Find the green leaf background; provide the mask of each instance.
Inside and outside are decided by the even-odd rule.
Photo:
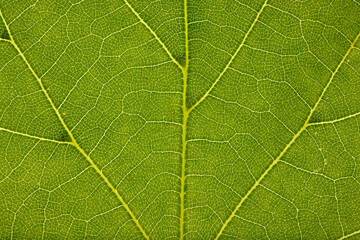
[[[353,0],[69,0],[0,0],[0,239],[360,239],[360,1]]]

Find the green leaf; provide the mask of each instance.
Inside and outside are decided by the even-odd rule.
[[[0,8],[0,239],[360,239],[360,4],[358,0],[310,0],[304,1],[282,0],[186,0],[182,1],[168,0],[145,1],[125,0],[39,0],[17,1],[1,0]]]

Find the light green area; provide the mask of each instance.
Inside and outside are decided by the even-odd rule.
[[[48,0],[18,1],[0,0],[0,239],[320,239],[360,239],[360,3],[356,0],[317,0],[299,1],[285,0],[185,1],[165,0],[152,1],[128,0]]]

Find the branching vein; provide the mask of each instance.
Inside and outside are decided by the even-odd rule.
[[[292,138],[290,141],[276,158],[264,172],[254,184],[242,198],[239,203],[229,217],[222,226],[215,239],[216,240],[222,235],[225,229],[231,220],[236,216],[236,212],[239,210],[242,205],[254,191],[261,182],[268,174],[271,170],[281,159],[287,151],[306,128],[310,125],[309,122],[312,116],[332,82],[335,76],[351,51],[354,47],[356,43],[360,36],[360,32],[351,45],[334,71],[333,71],[331,76],[314,106],[311,110],[304,124],[296,134]]]
[[[124,0],[125,3],[136,16],[140,21],[152,34],[161,45],[166,52],[174,63],[182,70],[184,70],[184,67],[176,60],[168,49],[165,45],[164,43],[150,27],[142,18],[138,12],[133,8],[127,0]]]
[[[149,239],[149,237],[145,231],[142,227],[134,214],[126,203],[121,196],[117,190],[109,180],[103,173],[95,163],[89,156],[80,146],[77,142],[72,133],[67,126],[59,111],[54,104],[43,84],[41,80],[32,67],[23,53],[14,40],[9,27],[0,9],[0,16],[4,23],[9,34],[10,40],[11,43],[18,52],[21,57],[26,64],[28,68],[39,83],[40,87],[57,116],[64,128],[70,137],[72,141],[72,143],[76,148],[86,159],[95,170],[116,196],[128,213],[139,229],[143,235],[145,239]]]
[[[360,234],[360,230],[356,231],[347,235],[344,236],[338,239],[339,240],[343,240],[358,234]]]
[[[254,27],[260,16],[267,4],[268,0],[266,0],[262,6],[260,10],[254,20],[249,29],[245,35],[239,46],[235,52],[232,56],[227,64],[223,70],[219,75],[207,92],[190,108],[189,111],[190,112],[194,109],[203,101],[204,101],[217,84],[224,74],[229,68],[233,61],[236,57],[244,45],[247,39]]]
[[[180,196],[180,217],[179,221],[180,239],[184,239],[185,200],[186,170],[187,132],[188,119],[191,112],[208,97],[227,71],[245,44],[256,23],[257,23],[266,6],[268,6],[268,0],[265,0],[252,23],[234,53],[230,58],[223,70],[219,74],[211,86],[199,100],[195,104],[188,108],[187,103],[188,70],[189,66],[188,9],[188,5],[187,0],[184,0],[185,47],[185,64],[182,65],[172,54],[163,42],[155,32],[140,15],[127,0],[123,1],[135,15],[138,19],[150,32],[160,44],[172,61],[181,69],[183,76],[182,107],[182,148],[181,157]],[[1,41],[10,43],[15,49],[39,84],[41,89],[62,125],[70,137],[71,141],[60,141],[27,134],[0,127],[0,131],[4,131],[9,133],[39,140],[62,144],[68,144],[73,146],[81,153],[91,166],[112,191],[130,216],[145,239],[149,239],[149,236],[141,225],[138,219],[115,187],[91,158],[89,154],[78,144],[71,130],[66,124],[59,110],[55,105],[44,85],[41,79],[37,74],[15,41],[11,33],[10,29],[0,9],[0,16],[9,34],[9,39],[0,39]],[[235,216],[243,204],[257,188],[272,169],[276,166],[278,162],[283,162],[283,157],[299,137],[310,126],[335,123],[358,116],[360,113],[355,113],[335,120],[319,122],[310,122],[314,114],[336,75],[360,37],[360,32],[351,44],[349,48],[335,69],[331,72],[331,76],[314,105],[310,110],[303,125],[292,137],[283,149],[262,174],[258,179],[253,178],[255,182],[242,198],[230,215],[224,222],[216,236],[215,240],[220,238],[229,224]],[[359,230],[342,237],[338,239],[341,240],[360,234]]]

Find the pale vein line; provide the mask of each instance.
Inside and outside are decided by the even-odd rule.
[[[262,6],[260,10],[257,14],[257,15],[249,29],[245,35],[242,41],[237,49],[223,70],[219,75],[207,92],[189,109],[189,113],[190,112],[197,107],[200,103],[206,99],[206,98],[214,88],[219,81],[230,66],[237,55],[244,45],[244,44],[254,27],[264,9],[267,4],[268,0],[266,0]]]
[[[320,96],[314,106],[311,110],[304,124],[296,134],[292,138],[282,151],[277,157],[264,172],[244,196],[226,221],[221,228],[215,239],[216,240],[221,236],[224,230],[232,219],[235,217],[236,213],[245,201],[257,187],[265,177],[271,170],[280,160],[295,141],[301,134],[309,125],[309,122],[312,116],[332,82],[336,74],[337,73],[352,49],[354,48],[355,44],[360,37],[360,33],[359,33],[342,59],[336,68],[333,72],[327,84],[324,88]]]
[[[99,168],[89,156],[85,152],[79,145],[76,141],[72,133],[67,126],[64,121],[60,113],[54,104],[48,93],[45,88],[41,80],[27,60],[23,53],[18,46],[14,40],[8,25],[2,13],[0,8],[0,15],[5,25],[9,35],[12,44],[18,52],[26,64],[28,68],[37,80],[40,86],[51,106],[55,112],[61,123],[69,135],[72,141],[72,145],[74,145],[79,152],[85,157],[90,164],[101,177],[108,186],[116,196],[131,217],[132,219],[143,235],[145,239],[149,239],[149,238],[132,211],[120,195],[116,188],[112,184]]]
[[[188,28],[187,4],[187,0],[184,0],[184,14],[185,36],[185,66],[183,69],[183,82],[182,105],[183,118],[182,125],[182,143],[181,164],[182,168],[181,173],[181,180],[180,203],[180,239],[182,240],[184,237],[184,226],[185,204],[185,187],[186,181],[185,183],[186,177],[186,155],[187,139],[186,141],[187,133],[187,124],[189,113],[186,103],[187,97],[187,82],[188,78],[189,56],[189,51]]]
[[[357,231],[356,231],[347,235],[340,238],[337,240],[343,240],[347,238],[351,237],[355,235],[360,234],[360,230],[359,230]]]
[[[35,139],[45,141],[52,142],[60,144],[68,144],[73,145],[73,143],[71,142],[63,141],[59,141],[57,140],[44,138],[36,136],[31,135],[24,133],[19,132],[7,129],[0,127],[0,131],[5,131],[10,133],[19,135],[24,136],[26,137]]]
[[[330,124],[346,120],[357,116],[360,115],[360,112],[350,115],[346,116],[345,117],[333,120],[320,122],[315,122],[307,124],[310,126],[315,125],[317,125]]]
[[[7,39],[0,38],[0,41],[8,42],[11,43],[11,41]]]
[[[124,0],[125,3],[136,16],[140,21],[152,34],[161,45],[166,52],[174,63],[182,70],[184,70],[184,67],[176,60],[168,49],[165,45],[164,43],[150,27],[142,18],[138,12],[133,8],[127,0]]]

